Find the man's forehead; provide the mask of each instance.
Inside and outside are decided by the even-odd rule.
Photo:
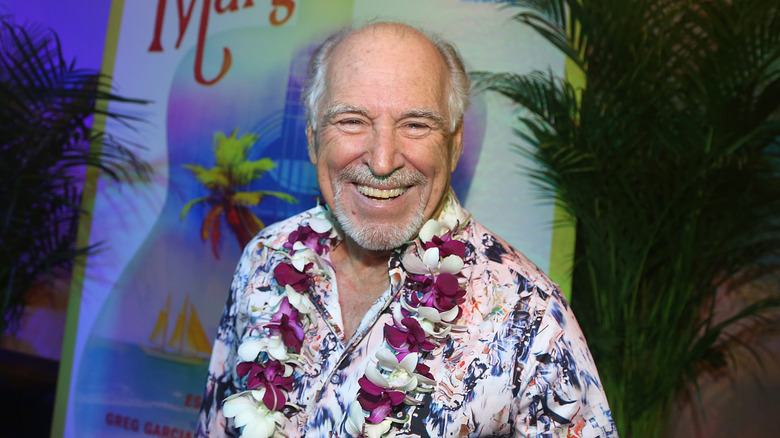
[[[402,26],[385,26],[357,31],[346,38],[335,47],[328,63],[325,77],[326,93],[332,98],[337,97],[332,94],[338,89],[342,92],[359,86],[370,85],[379,92],[388,87],[398,86],[419,88],[419,92],[439,94],[449,81],[446,61],[436,46],[424,35],[415,29]]]
[[[363,40],[368,41],[375,41],[382,38],[389,38],[399,40],[417,41],[418,44],[432,44],[428,37],[420,31],[410,26],[401,23],[387,22],[381,22],[362,27],[356,30],[343,39],[340,44]]]
[[[339,43],[333,50],[330,66],[338,69],[345,60],[371,60],[380,61],[387,56],[396,58],[415,53],[426,56],[422,59],[416,58],[428,64],[436,64],[437,60],[446,65],[446,61],[433,43],[423,33],[409,26],[398,23],[379,23],[356,30]],[[411,57],[407,62],[415,58]]]

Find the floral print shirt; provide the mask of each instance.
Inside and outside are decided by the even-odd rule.
[[[478,437],[491,436],[540,437],[618,437],[597,371],[585,340],[569,306],[556,285],[520,253],[470,218],[457,237],[467,244],[464,274],[468,285],[459,325],[466,329],[452,332],[448,342],[424,360],[437,382],[434,391],[423,395],[421,404],[406,408],[411,419],[396,435],[400,437]],[[402,258],[404,247],[395,251],[388,262],[389,289],[375,302],[350,340],[345,338],[335,276],[332,269],[319,276],[309,297],[317,309],[317,323],[306,333],[301,354],[305,359],[283,412],[288,419],[284,430],[288,437],[349,437],[344,424],[359,387],[358,381],[385,343],[383,327],[392,321],[392,311],[406,291]],[[242,379],[236,375],[237,349],[242,340],[271,318],[266,310],[278,304],[284,291],[275,281],[272,270],[285,256],[278,252],[298,225],[314,215],[323,215],[323,207],[318,207],[262,230],[245,249],[237,267],[212,354],[203,405],[199,416],[197,436],[236,437],[241,434],[222,413],[222,400],[244,389]],[[461,209],[452,195],[449,202]]]

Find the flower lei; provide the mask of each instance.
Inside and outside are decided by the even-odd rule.
[[[440,217],[440,221],[429,220],[420,231],[415,244],[411,244],[401,260],[407,273],[406,286],[410,292],[393,311],[393,321],[384,326],[385,348],[376,353],[376,365],[369,364],[363,376],[358,380],[359,388],[355,402],[351,403],[345,425],[347,432],[354,437],[389,438],[395,435],[395,427],[400,427],[412,418],[409,414],[403,415],[404,406],[422,403],[414,395],[434,390],[436,382],[423,360],[436,352],[447,340],[462,312],[460,307],[466,294],[465,279],[460,272],[464,265],[466,244],[453,238],[453,233],[466,222],[459,207],[448,204]],[[234,417],[235,427],[243,427],[241,437],[260,438],[281,435],[287,418],[281,411],[287,403],[288,394],[293,388],[294,374],[303,359],[300,352],[306,330],[315,324],[315,309],[304,293],[313,287],[315,277],[326,269],[322,257],[330,248],[330,243],[338,237],[330,222],[326,218],[314,216],[291,233],[284,246],[285,260],[274,268],[274,277],[285,293],[268,323],[252,328],[250,335],[239,345],[238,354],[241,360],[236,369],[238,376],[246,379],[246,391],[226,397],[223,407],[224,417]]]

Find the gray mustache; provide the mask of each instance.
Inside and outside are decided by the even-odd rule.
[[[392,187],[390,188],[418,185],[425,183],[426,179],[422,173],[416,170],[404,168],[400,168],[388,175],[382,176],[375,175],[366,165],[350,165],[340,170],[337,175],[340,180],[365,185],[377,187]]]

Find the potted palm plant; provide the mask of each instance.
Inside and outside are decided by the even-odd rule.
[[[729,331],[739,325],[758,321],[763,311],[780,303],[775,291],[721,316],[715,303],[733,281],[749,279],[751,273],[777,268],[780,236],[780,3],[763,0],[710,0],[696,3],[684,0],[517,0],[508,2],[517,21],[529,26],[564,53],[583,79],[583,86],[543,71],[524,75],[481,73],[474,75],[481,86],[501,93],[522,107],[518,132],[524,141],[522,148],[539,166],[531,170],[541,188],[575,219],[577,236],[571,300],[597,363],[620,437],[666,437],[674,398],[694,386],[701,371],[726,368],[729,350],[740,340]]]
[[[133,118],[107,110],[108,102],[143,103],[138,100],[124,98],[111,91],[109,78],[94,71],[78,69],[63,57],[59,40],[53,31],[15,24],[11,16],[0,16],[0,154],[0,310],[0,333],[16,326],[24,309],[26,292],[35,283],[44,281],[56,272],[68,274],[78,256],[86,253],[90,248],[75,245],[79,218],[88,213],[81,205],[85,168],[96,169],[116,180],[128,181],[146,177],[150,170],[148,165],[137,157],[127,142],[104,135],[97,120],[109,118],[128,123]]]

